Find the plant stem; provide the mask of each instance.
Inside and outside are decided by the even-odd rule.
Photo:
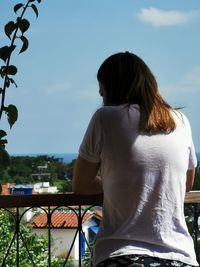
[[[1,109],[0,107],[0,121],[4,110],[4,108],[5,99],[7,84],[6,86],[8,76],[6,72],[4,79],[4,82],[2,90]],[[11,46],[10,44],[11,48],[14,44],[17,34],[19,28],[17,25],[17,28],[16,28],[11,41]],[[20,19],[22,19],[27,8],[28,8],[30,0],[28,0],[28,1],[24,7],[20,17]],[[12,52],[11,53],[8,58],[6,63],[6,67],[8,67],[9,66]]]

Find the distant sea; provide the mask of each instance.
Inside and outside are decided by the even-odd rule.
[[[59,158],[63,159],[63,162],[66,163],[70,163],[70,162],[78,157],[78,154],[76,153],[45,153],[47,154],[43,153],[33,154],[29,153],[31,154],[11,154],[11,156],[36,156],[43,155],[54,156],[55,158]],[[200,152],[198,152],[196,153],[197,159],[200,163]]]
[[[20,154],[11,154],[11,156],[27,156],[34,157],[38,156],[45,155],[52,157],[52,156],[56,158],[60,158],[62,159],[64,163],[71,163],[72,161],[73,160],[77,158],[78,156],[78,154],[76,153],[37,153],[39,154],[35,153],[20,153],[22,154],[18,153]]]
[[[55,154],[51,153],[53,154],[48,154],[46,155],[53,156],[56,158],[60,158],[63,159],[64,164],[65,163],[69,163],[73,161],[71,160],[77,159],[78,155],[77,153],[61,153]]]

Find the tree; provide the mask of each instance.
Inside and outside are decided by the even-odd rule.
[[[76,159],[75,159],[71,161],[72,162],[68,164],[67,171],[67,177],[71,180],[72,180],[74,167],[76,162]]]
[[[0,168],[0,175],[1,183],[9,183],[13,182],[17,184],[33,184],[39,182],[50,182],[50,185],[57,186],[60,192],[71,192],[71,181],[68,177],[68,168],[72,174],[73,165],[74,163],[67,164],[63,162],[59,159],[45,155],[42,156],[32,157],[27,156],[23,156],[11,157],[11,161],[10,165],[6,168]],[[43,180],[39,180],[39,173],[43,172],[38,169],[39,166],[45,166],[44,172],[49,174],[43,178],[40,177]]]
[[[53,185],[57,187],[60,193],[61,192],[71,192],[72,190],[72,184],[70,180],[60,180],[56,179],[58,180],[53,181]]]

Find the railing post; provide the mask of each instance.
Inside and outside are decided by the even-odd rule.
[[[78,217],[78,223],[79,237],[78,235],[79,241],[79,267],[81,267],[81,251],[82,253],[81,248],[81,239],[82,225],[81,211],[81,207],[79,204]]]
[[[47,218],[48,234],[48,267],[51,267],[51,210],[49,205],[48,207],[48,213]]]
[[[21,266],[19,264],[19,235],[20,227],[19,222],[20,224],[19,215],[19,208],[17,208],[16,211],[16,265],[17,267]]]
[[[194,223],[193,227],[194,235],[194,241],[195,249],[197,257],[197,261],[200,261],[198,249],[198,236],[200,232],[199,228],[198,221],[200,214],[200,207],[198,210],[198,204],[196,203],[192,204],[194,205]]]

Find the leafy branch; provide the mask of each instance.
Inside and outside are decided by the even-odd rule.
[[[35,14],[37,18],[39,14],[37,4],[40,4],[42,0],[26,0],[25,3],[19,3],[15,5],[13,9],[16,16],[16,21],[10,21],[5,25],[4,30],[6,35],[10,41],[10,44],[2,47],[0,47],[0,60],[5,63],[0,68],[0,79],[2,79],[2,88],[0,85],[0,121],[4,113],[7,117],[8,122],[11,129],[18,118],[18,111],[16,106],[12,104],[5,105],[6,93],[7,90],[11,85],[18,86],[13,78],[17,73],[17,66],[10,64],[12,53],[16,50],[16,46],[15,42],[17,39],[21,40],[21,48],[19,54],[23,53],[28,49],[29,43],[28,39],[25,35],[30,26],[30,23],[24,16],[27,9],[31,9]],[[8,134],[5,131],[0,129],[0,164],[5,166],[9,164],[9,155],[5,149],[7,141],[4,137]],[[21,14],[19,16],[17,15],[21,10]]]

